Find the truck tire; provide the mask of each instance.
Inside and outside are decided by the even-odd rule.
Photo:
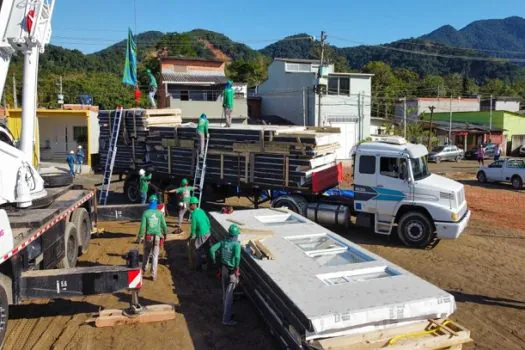
[[[523,182],[520,176],[516,175],[514,175],[511,179],[511,183],[513,188],[517,190],[518,190],[522,189],[523,185]]]
[[[415,211],[417,212],[409,212],[404,214],[398,222],[398,235],[401,241],[407,246],[417,248],[423,248],[429,245],[434,237],[434,228],[432,223],[427,216],[423,213]]]
[[[486,174],[482,171],[481,171],[477,173],[477,179],[479,183],[486,183],[487,181]]]
[[[278,198],[272,202],[272,207],[275,208],[284,207],[290,210],[303,216],[306,216],[306,211],[308,203],[304,198],[298,195],[289,195],[283,196]]]
[[[4,342],[8,324],[10,298],[12,298],[12,279],[5,275],[0,274],[0,349],[2,349]]]
[[[77,242],[79,242],[79,253],[83,254],[87,252],[89,246],[91,235],[91,220],[89,214],[85,208],[77,208],[73,213],[70,221],[74,224],[77,229]]]
[[[76,226],[71,222],[67,222],[65,226],[64,235],[65,250],[65,254],[62,260],[57,264],[57,268],[74,268],[76,265],[78,257],[79,244],[78,243],[78,235]]]
[[[138,180],[136,179],[130,179],[129,181],[127,180],[124,186],[124,191],[127,198],[130,203],[138,203],[140,199],[138,185],[139,187]]]

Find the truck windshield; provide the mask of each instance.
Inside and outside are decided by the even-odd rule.
[[[427,177],[431,174],[428,169],[426,158],[427,157],[422,157],[418,158],[410,158],[413,175],[415,181],[423,179]]]

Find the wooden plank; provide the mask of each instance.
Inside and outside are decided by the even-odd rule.
[[[265,256],[270,260],[274,260],[274,257],[270,250],[259,240],[255,240],[254,242],[257,247],[261,253]]]
[[[249,234],[268,235],[273,235],[273,231],[269,230],[262,229],[258,229],[243,227],[241,227],[240,230],[241,230],[241,234]]]
[[[103,310],[94,318],[87,320],[88,323],[94,323],[96,327],[110,327],[122,325],[140,324],[145,323],[166,321],[175,319],[176,317],[175,307],[172,305],[161,304],[157,305],[145,306],[143,312],[133,317],[129,317],[123,314],[122,310],[113,309]]]
[[[248,243],[248,245],[252,251],[255,257],[259,258],[257,259],[261,259],[263,258],[263,254],[262,253],[258,248],[254,242],[250,240]]]
[[[239,143],[235,142],[233,145],[233,152],[243,153],[247,152],[254,153],[263,153],[286,154],[290,154],[290,148],[292,144],[288,143],[276,142],[269,143],[262,148],[259,144],[253,143]]]

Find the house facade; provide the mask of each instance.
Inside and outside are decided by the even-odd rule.
[[[520,110],[520,100],[513,98],[503,98],[500,97],[492,99],[492,104],[490,98],[481,100],[481,106],[480,111],[488,111],[492,108],[493,111],[504,111],[518,113]]]
[[[261,114],[265,116],[277,116],[287,120],[297,125],[337,127],[341,129],[341,148],[337,153],[338,158],[343,159],[349,158],[352,147],[360,140],[367,138],[370,134],[371,100],[371,74],[349,73],[339,73],[334,71],[334,65],[327,65],[325,69],[328,80],[327,92],[319,99],[319,95],[315,93],[314,87],[317,83],[317,76],[320,64],[318,60],[276,58],[268,68],[268,79],[257,87],[257,96],[261,98]]]
[[[181,108],[184,121],[195,121],[202,113],[206,113],[212,123],[221,121],[223,112],[222,106],[223,96],[223,91],[228,80],[225,74],[225,68],[226,62],[219,60],[214,60],[197,58],[171,57],[160,57],[161,77],[159,88],[160,108]],[[235,123],[244,122],[248,116],[247,89],[246,84],[234,84],[235,96],[232,116]]]
[[[406,110],[407,120],[418,120],[423,113],[429,113],[430,111],[429,107],[434,106],[434,113],[454,112],[471,112],[480,111],[480,100],[476,98],[415,98],[413,99],[407,99],[406,104]],[[404,109],[405,105],[404,102],[398,102],[395,106],[395,116],[400,119],[404,117]]]

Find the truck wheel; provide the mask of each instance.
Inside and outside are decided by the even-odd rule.
[[[82,254],[86,253],[88,249],[91,236],[91,220],[89,214],[85,208],[77,208],[73,213],[70,221],[74,224],[77,229],[77,242],[79,242],[80,248],[80,253]]]
[[[514,176],[513,176],[511,180],[512,186],[514,189],[518,190],[522,189],[523,186],[523,182],[520,176],[516,175]]]
[[[12,296],[12,279],[5,275],[0,274],[0,349],[2,349],[4,342],[7,329],[9,312],[9,301]]]
[[[296,195],[291,195],[289,196],[283,196],[278,198],[272,203],[272,207],[276,208],[283,207],[287,208],[290,210],[303,216],[306,216],[306,210],[308,203],[303,197]]]
[[[460,162],[462,159],[462,158],[459,154],[455,159],[456,162]]]
[[[439,164],[441,162],[441,158],[440,157],[436,157],[435,160],[436,164]]]
[[[126,181],[124,188],[125,194],[129,202],[134,203],[138,203],[139,201],[139,197],[138,182],[135,178],[134,180]]]
[[[418,212],[408,212],[401,217],[398,224],[398,235],[401,240],[406,246],[418,248],[426,247],[434,237],[434,232],[432,223],[425,214]]]
[[[65,228],[64,233],[65,251],[65,255],[61,261],[57,265],[58,268],[74,268],[76,265],[78,257],[79,244],[78,243],[78,235],[76,226],[72,222],[67,222]]]
[[[479,183],[486,183],[487,181],[487,179],[485,173],[483,171],[479,171],[477,175],[477,179]]]

